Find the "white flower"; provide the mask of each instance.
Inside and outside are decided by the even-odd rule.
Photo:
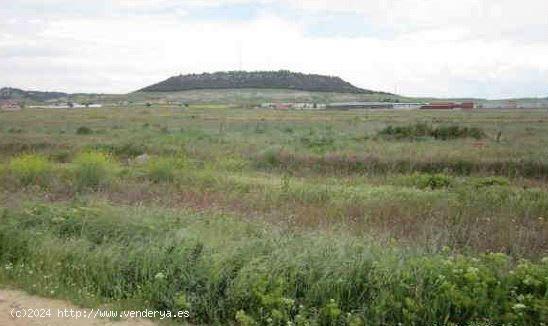
[[[527,308],[527,306],[526,305],[521,303],[516,303],[518,304],[513,305],[513,309],[516,310],[522,310]]]
[[[477,274],[475,273],[479,272],[479,269],[475,267],[468,267],[467,270],[468,274],[469,273]]]

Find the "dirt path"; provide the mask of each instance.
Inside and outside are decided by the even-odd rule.
[[[60,325],[89,326],[127,326],[131,325],[146,326],[151,326],[155,325],[152,321],[139,319],[132,319],[117,321],[113,321],[106,319],[82,318],[58,317],[58,310],[66,311],[67,308],[70,314],[70,309],[77,310],[83,314],[85,312],[89,313],[91,309],[86,309],[80,308],[72,304],[61,300],[57,300],[33,296],[21,291],[15,290],[0,289],[0,325],[27,326],[56,326]],[[18,311],[22,314],[25,309],[50,309],[51,313],[51,317],[35,318],[22,317],[18,318],[11,317]]]

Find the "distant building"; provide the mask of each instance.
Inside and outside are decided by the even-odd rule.
[[[29,106],[29,108],[54,109],[71,109],[92,108],[101,108],[103,104],[95,104],[91,103],[83,104],[69,102],[67,103],[59,103],[43,105],[37,105]]]
[[[446,110],[459,109],[470,110],[474,109],[475,106],[473,102],[463,102],[459,103],[453,102],[432,102],[421,106],[420,109],[427,109]]]
[[[19,102],[12,100],[3,100],[1,101],[0,102],[0,110],[5,111],[18,111],[22,109],[22,107]]]
[[[406,109],[410,110],[414,109],[418,109],[424,104],[422,103],[391,103],[393,104],[393,108],[396,109],[404,110]]]
[[[306,110],[324,109],[326,108],[326,104],[320,103],[302,102],[298,102],[300,103],[263,103],[258,107],[265,109],[274,109],[285,110],[289,109]]]
[[[464,110],[473,110],[475,108],[475,104],[472,102],[463,102],[460,104],[460,108]]]
[[[394,108],[394,103],[382,102],[341,102],[339,103],[331,103],[327,104],[327,109],[337,109],[341,110],[358,109],[390,109]]]
[[[306,102],[304,103],[293,103],[292,102],[291,107],[295,109],[309,110],[320,109],[325,109],[327,104],[310,102]]]

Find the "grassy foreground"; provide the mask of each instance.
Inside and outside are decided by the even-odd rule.
[[[42,295],[66,298],[87,306],[107,306],[122,309],[190,310],[192,324],[288,325],[495,324],[538,325],[548,320],[548,132],[546,111],[419,112],[415,111],[279,112],[205,106],[186,109],[168,107],[73,110],[28,110],[1,114],[0,118],[0,281]]]
[[[4,282],[11,282],[31,292],[62,295],[82,303],[105,302],[120,306],[167,310],[191,310],[194,321],[200,323],[226,323],[231,320],[246,324],[284,324],[289,321],[299,324],[405,324],[460,323],[475,321],[510,322],[524,324],[537,324],[547,319],[548,260],[532,263],[525,260],[514,262],[505,254],[487,254],[475,256],[452,255],[442,252],[434,254],[388,246],[380,247],[363,238],[307,233],[281,233],[269,226],[260,223],[244,222],[225,216],[133,208],[117,208],[104,204],[82,203],[67,205],[30,205],[19,211],[2,211],[0,235],[2,269],[0,274]]]

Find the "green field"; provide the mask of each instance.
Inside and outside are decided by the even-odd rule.
[[[540,325],[548,320],[548,110],[412,111],[273,111],[198,104],[185,108],[158,105],[76,110],[24,110],[17,112],[0,112],[0,285],[17,287],[33,294],[68,299],[83,306],[122,309],[189,310],[192,318],[182,321],[196,324],[285,325],[486,325],[494,324]]]

